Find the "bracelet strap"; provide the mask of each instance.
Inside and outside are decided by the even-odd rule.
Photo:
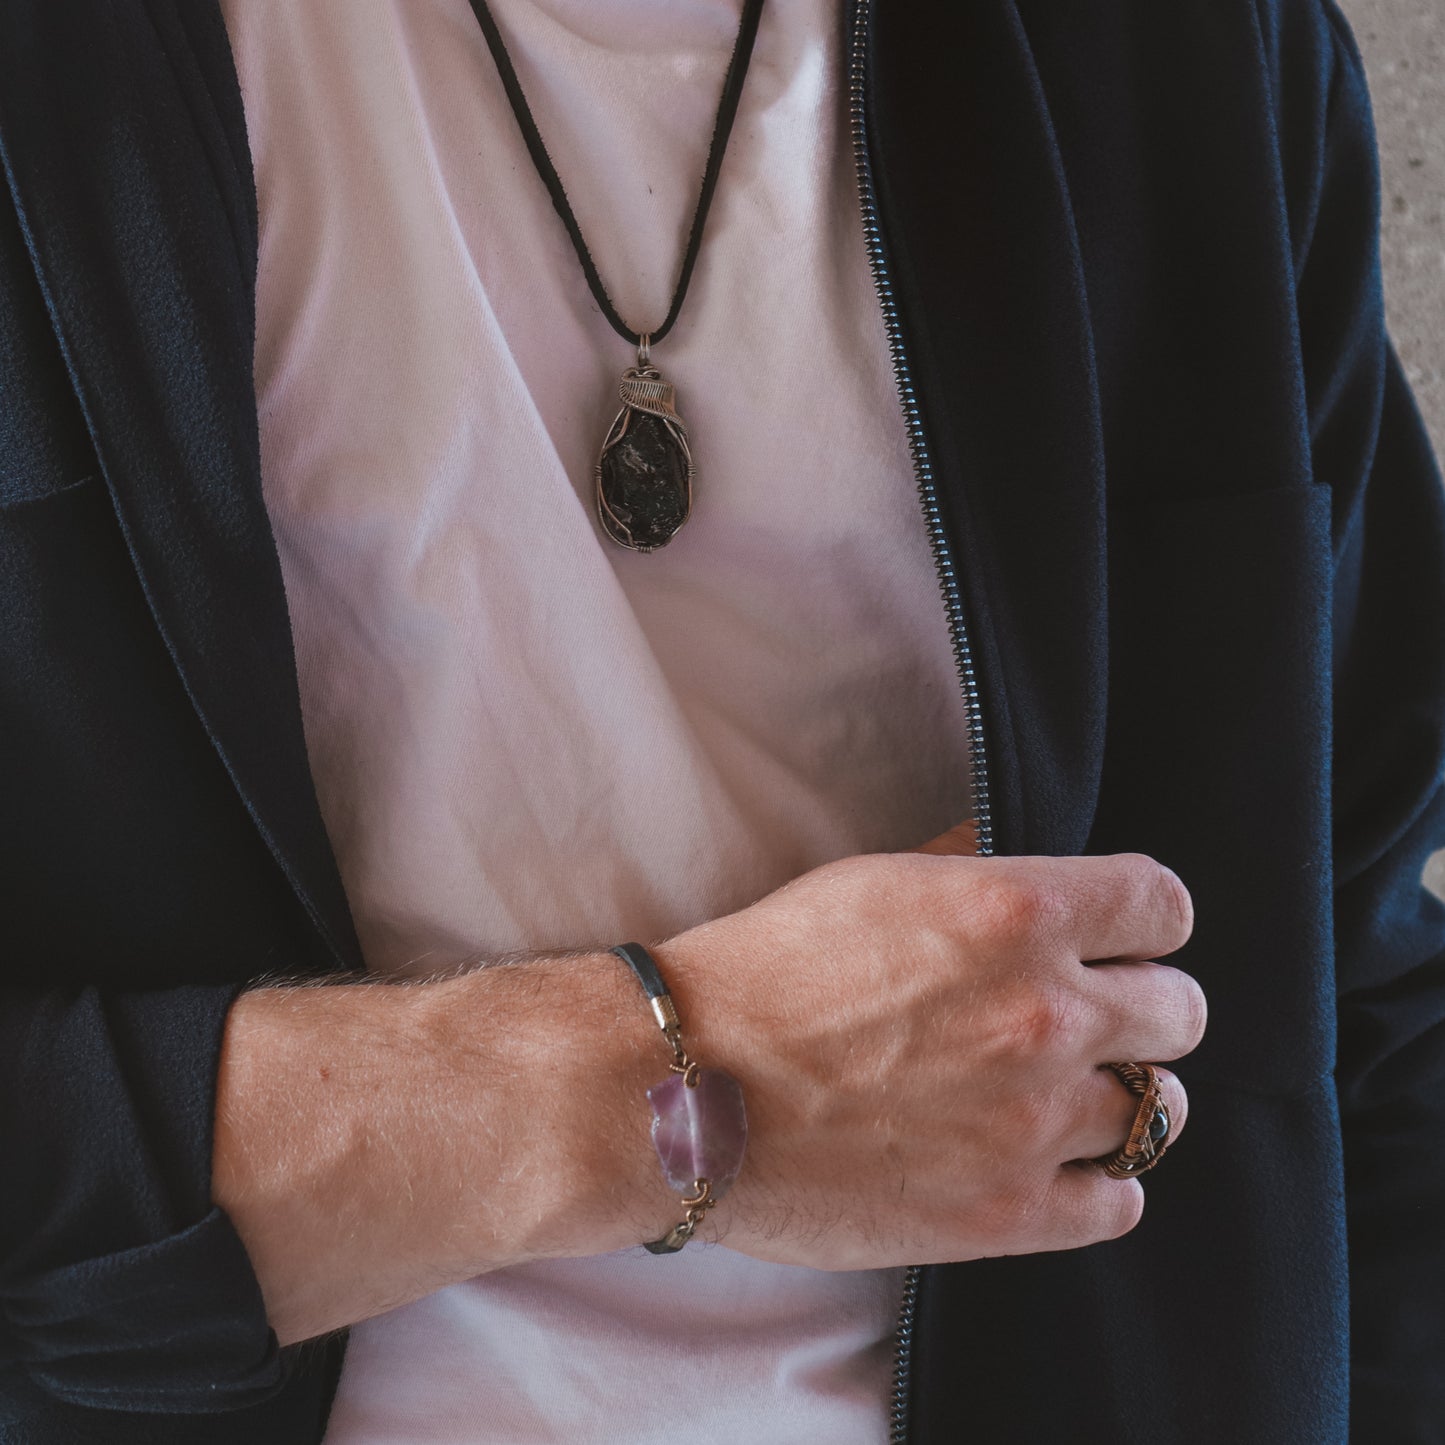
[[[669,1078],[646,1092],[653,1111],[652,1137],[669,1184],[680,1192],[684,1218],[661,1238],[644,1244],[654,1254],[674,1253],[684,1248],[705,1216],[733,1183],[740,1169],[747,1138],[747,1126],[740,1085],[730,1074],[718,1069],[705,1069],[684,1049],[676,1007],[653,957],[641,944],[626,943],[609,950],[626,962],[640,983],[673,1056]]]
[[[626,961],[638,979],[649,1000],[670,995],[655,961],[645,947],[636,943],[624,943],[610,950]]]
[[[681,1043],[681,1027],[675,1005],[655,961],[646,948],[636,943],[627,943],[613,947],[611,951],[626,961],[641,985],[661,1030],[674,1050],[676,1063],[686,1064],[686,1055]]]

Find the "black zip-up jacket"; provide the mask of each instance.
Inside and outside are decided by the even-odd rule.
[[[1376,155],[1362,66],[1345,22],[1329,0],[875,0],[870,12],[847,0],[856,123],[925,509],[973,664],[992,839],[1001,853],[1149,852],[1176,868],[1195,895],[1198,928],[1179,959],[1212,1001],[1208,1038],[1178,1069],[1191,1094],[1190,1130],[1147,1182],[1148,1210],[1130,1236],[1089,1249],[924,1270],[906,1361],[902,1426],[911,1440],[1252,1445],[1445,1442],[1445,911],[1419,887],[1424,859],[1445,841],[1445,519],[1440,478],[1381,316]],[[282,582],[260,490],[252,352],[257,215],[242,107],[217,0],[5,0],[0,6],[0,1268],[0,1440],[27,1444],[300,1445],[320,1439],[342,1342],[277,1351],[243,1247],[208,1193],[213,1090],[222,1025],[235,992],[260,974],[358,968],[358,952],[306,764]],[[679,1421],[679,1437],[708,1440],[707,1421]]]

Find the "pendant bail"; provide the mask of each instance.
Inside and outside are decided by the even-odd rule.
[[[644,333],[639,336],[638,345],[638,369],[647,369],[650,365],[650,349],[651,333]]]

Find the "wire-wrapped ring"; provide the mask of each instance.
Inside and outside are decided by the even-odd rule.
[[[1164,1100],[1157,1070],[1152,1065],[1127,1062],[1111,1062],[1102,1066],[1112,1070],[1140,1101],[1126,1143],[1115,1153],[1092,1160],[1110,1177],[1117,1179],[1135,1178],[1153,1168],[1163,1156],[1170,1142],[1171,1120]]]

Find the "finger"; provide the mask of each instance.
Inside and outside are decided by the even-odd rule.
[[[1175,1060],[1183,1057],[1198,1047],[1207,1026],[1208,1006],[1203,990],[1191,976],[1166,964],[1145,962],[1092,964],[1084,970],[1083,988],[1094,1006],[1099,1032],[1092,1041],[1094,1059]]]
[[[1077,1109],[1074,1127],[1059,1150],[1067,1161],[1075,1162],[1095,1160],[1115,1153],[1127,1143],[1141,1101],[1112,1070],[1099,1066],[1081,1083],[1076,1096]],[[1187,1119],[1188,1101],[1183,1085],[1171,1071],[1155,1065],[1159,1080],[1162,1099],[1170,1120],[1169,1143],[1178,1137]]]
[[[975,856],[978,852],[977,826],[974,820],[968,819],[925,843],[909,851],[942,856]]]
[[[1052,1242],[1035,1244],[1034,1249],[1064,1249],[1081,1247],[1119,1237],[1135,1227],[1142,1216],[1146,1197],[1139,1180],[1113,1180],[1093,1164],[1067,1164],[1059,1167],[1050,1180],[1041,1207],[1051,1222]]]
[[[1086,961],[1151,960],[1173,952],[1187,942],[1193,927],[1193,904],[1186,887],[1170,869],[1143,854],[1121,854],[1096,857],[1059,859],[1058,879],[1067,894],[1079,958]]]

